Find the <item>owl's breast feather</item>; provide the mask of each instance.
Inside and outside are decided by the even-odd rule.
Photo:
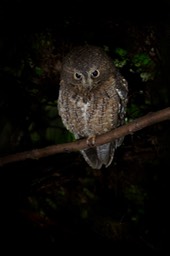
[[[98,97],[101,95],[94,95],[92,94],[90,99],[88,100],[90,101],[84,101],[84,97],[79,97],[75,103],[75,112],[77,116],[77,117],[76,121],[80,123],[74,125],[79,128],[77,130],[81,135],[82,136],[90,136],[102,134],[110,130],[117,125],[113,122],[113,120],[117,120],[117,102],[114,101],[113,98],[104,97]]]
[[[74,102],[74,107],[75,105],[74,112],[75,114],[73,118],[75,123],[74,125],[76,132],[82,136],[89,136],[90,130],[90,124],[91,106],[90,101],[86,102],[84,102],[83,97],[78,97],[79,99]]]
[[[85,137],[102,134],[110,130],[116,126],[117,122],[118,104],[119,104],[117,100],[115,100],[116,95],[113,95],[113,97],[108,97],[107,93],[99,93],[99,92],[95,94],[91,93],[88,98],[84,96],[76,94],[72,92],[64,91],[60,91],[59,98],[59,113],[66,128],[71,132],[77,137]]]
[[[83,103],[85,102],[82,100],[80,101],[78,101],[77,104],[78,110],[80,107],[81,114],[85,124],[87,124],[89,119],[89,114],[90,102]]]

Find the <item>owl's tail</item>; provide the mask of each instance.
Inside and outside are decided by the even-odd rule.
[[[105,167],[108,167],[111,163],[114,157],[115,149],[118,146],[116,142],[113,142],[109,143],[95,147],[96,148],[91,148],[84,150],[81,151],[82,154],[87,163],[94,169],[101,169],[102,165],[105,165]]]

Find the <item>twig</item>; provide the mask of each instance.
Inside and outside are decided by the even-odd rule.
[[[96,137],[96,145],[99,145],[107,143],[115,139],[122,138],[120,137],[125,137],[126,135],[131,134],[148,126],[170,119],[170,107],[169,107],[162,110],[155,112],[150,113],[131,122],[118,128],[104,134]],[[32,151],[27,151],[10,155],[5,156],[0,158],[0,166],[2,166],[8,163],[9,163],[26,160],[27,159],[38,159],[59,153],[65,153],[78,151],[87,148],[86,138],[69,143],[67,143],[49,146],[44,148],[31,150]]]

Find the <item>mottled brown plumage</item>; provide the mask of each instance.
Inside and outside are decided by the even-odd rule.
[[[62,67],[58,103],[59,113],[66,128],[72,133],[73,133],[76,139],[83,138],[87,138],[87,142],[89,143],[90,138],[94,138],[97,135],[99,135],[111,130],[123,124],[126,111],[128,89],[126,80],[122,77],[115,67],[111,58],[107,55],[103,49],[93,46],[86,46],[82,47],[77,47],[70,52],[64,59]],[[104,163],[107,168],[111,163],[114,156],[115,148],[122,144],[123,138],[119,139],[103,145],[82,150],[81,152],[88,164],[95,169],[100,169]]]

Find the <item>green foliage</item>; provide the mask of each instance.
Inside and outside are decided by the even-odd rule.
[[[124,66],[129,66],[129,72],[135,73],[139,74],[139,75],[143,82],[146,82],[150,80],[153,80],[156,74],[156,66],[155,62],[151,59],[148,53],[144,52],[134,53],[133,55],[128,53],[128,51],[122,48],[116,48],[115,51],[115,55],[118,56],[114,59],[114,63],[116,67],[121,68],[126,67]]]
[[[43,72],[42,68],[38,67],[35,67],[35,74],[38,76],[42,76],[43,74]]]
[[[152,62],[149,56],[147,55],[149,54],[143,53],[137,53],[139,54],[135,54],[132,59],[132,64],[133,64],[137,67],[143,67],[151,64]]]
[[[115,51],[115,53],[118,57],[114,59],[114,63],[117,68],[121,68],[123,67],[127,64],[128,58],[128,53],[125,49],[121,48],[116,48]]]
[[[155,76],[155,64],[152,60],[147,53],[143,52],[139,53],[138,53],[133,56],[131,62],[132,60],[132,68],[133,70],[133,66],[140,75],[142,81],[146,81],[153,80]]]
[[[121,48],[116,48],[115,51],[116,55],[117,54],[122,58],[126,58],[128,53],[125,49]]]

